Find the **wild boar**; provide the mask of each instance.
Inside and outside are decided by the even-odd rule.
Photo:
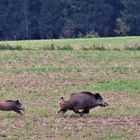
[[[23,113],[21,112],[25,110],[24,106],[23,108],[22,105],[19,100],[7,100],[5,101],[0,101],[0,110],[3,111],[16,111],[14,112],[18,113],[22,115]]]
[[[103,99],[99,93],[96,93],[94,94],[90,92],[81,92],[79,93],[72,93],[70,96],[69,100],[65,101],[63,97],[61,97],[60,108],[60,109],[57,114],[61,112],[64,113],[69,110],[71,110],[75,112],[75,113],[79,113],[81,117],[84,114],[88,114],[90,109],[94,108],[95,107],[100,106],[104,107],[109,105],[103,100]]]

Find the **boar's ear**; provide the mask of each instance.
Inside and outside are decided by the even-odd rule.
[[[99,93],[95,93],[96,100],[97,99],[102,99],[101,95]]]
[[[19,100],[16,100],[16,103],[19,104],[20,103]]]

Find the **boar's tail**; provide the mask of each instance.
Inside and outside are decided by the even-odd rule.
[[[64,97],[61,97],[60,99],[67,104],[68,104],[68,102],[64,100]]]
[[[67,101],[64,100],[64,97],[59,98],[63,101],[65,105],[71,108],[71,104]]]

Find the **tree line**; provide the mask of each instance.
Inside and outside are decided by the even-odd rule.
[[[136,35],[140,35],[140,0],[80,0],[23,0],[0,0],[0,40],[14,40],[37,39],[63,38],[89,37],[96,37],[100,36],[102,37],[115,36]]]

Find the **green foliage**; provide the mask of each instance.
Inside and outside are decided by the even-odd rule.
[[[127,26],[122,20],[123,19],[118,18],[117,20],[116,18],[116,29],[114,30],[117,35],[122,36],[126,36],[128,33],[130,29],[131,28]]]
[[[7,44],[0,44],[0,50],[22,50],[23,49],[21,45],[11,46],[13,45]]]
[[[139,17],[139,0],[127,1],[129,0],[122,0],[124,1],[119,0],[115,1],[111,0],[92,0],[94,1],[88,0],[77,0],[79,1],[71,0],[58,0],[60,1],[54,0],[53,1],[47,0],[36,0],[32,1],[26,0],[16,0],[13,2],[9,0],[8,1],[0,0],[0,40],[14,40],[35,39],[39,39],[62,38],[70,38],[85,37],[92,38],[101,36],[102,37],[112,36],[135,35],[139,35],[140,30],[139,27],[140,18]]]
[[[121,90],[119,91],[123,90],[127,90],[125,91],[130,90],[139,90],[140,88],[139,84],[140,86],[140,80],[131,81],[127,81],[123,80],[120,79],[120,80],[114,82],[114,81],[107,80],[103,80],[99,81],[99,85],[98,83],[94,88],[94,90],[99,91],[107,91],[114,90],[118,91]]]
[[[125,50],[133,50],[140,51],[140,44],[136,44],[129,46],[125,46]]]
[[[140,38],[139,36],[135,37],[135,36],[131,37],[119,37],[101,38],[88,38],[70,39],[64,39],[46,40],[40,40],[16,41],[2,41],[0,42],[1,48],[5,48],[7,45],[13,47],[11,48],[15,48],[20,45],[23,50],[34,50],[38,49],[49,50],[82,50],[115,50],[120,51],[124,49],[129,50],[139,50]]]
[[[130,70],[129,69],[128,67],[124,67],[119,66],[115,67],[112,67],[111,70],[112,72],[117,73],[126,73]]]
[[[115,140],[119,140],[123,139],[127,132],[127,130],[123,129],[122,130],[117,132],[118,133],[112,133],[106,134],[101,138],[104,140],[111,140],[111,139]]]
[[[98,45],[100,44],[94,45],[96,44],[92,45],[91,47],[84,47],[84,46],[80,48],[83,50],[108,50],[102,45]]]
[[[97,32],[93,31],[91,31],[91,32],[86,34],[85,38],[94,38],[99,37],[99,34]]]
[[[59,46],[52,44],[48,46],[44,46],[43,49],[46,50],[73,50],[74,48],[69,45]]]
[[[67,38],[86,37],[91,38],[100,36],[104,37],[118,35],[116,36],[127,35],[139,35],[139,19],[135,23],[135,18],[139,18],[138,11],[139,9],[139,4],[138,0],[134,0],[133,2],[121,1],[103,0],[97,1],[99,0],[86,0],[88,1],[82,0],[77,1],[73,0],[61,0],[57,1],[57,0],[52,1],[48,0],[36,0],[32,1],[26,0],[16,0],[13,2],[9,1],[5,1],[1,0],[0,3],[0,40],[15,40],[34,39]],[[138,10],[133,10],[137,8]]]
[[[121,11],[121,15],[123,20],[127,26],[128,26],[130,31],[129,30],[130,34],[135,35],[139,35],[140,31],[140,26],[139,28],[140,20],[139,10],[140,8],[140,1],[138,0],[129,1],[127,0],[122,0],[122,4],[124,5],[124,9],[125,10]]]

